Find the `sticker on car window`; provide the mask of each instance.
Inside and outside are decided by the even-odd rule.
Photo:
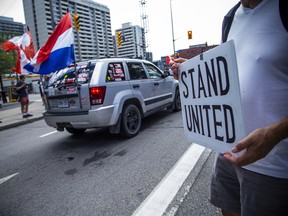
[[[123,67],[121,63],[110,63],[108,67],[107,76],[107,81],[118,81],[125,80],[125,76]]]

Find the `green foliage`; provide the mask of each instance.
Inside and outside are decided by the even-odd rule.
[[[17,55],[16,51],[12,51],[6,52],[2,49],[2,46],[0,46],[0,74],[8,74],[13,73],[15,72],[11,69],[14,68],[16,65],[17,59]],[[15,36],[10,34],[12,33],[9,33],[1,32],[0,37],[0,44],[1,44],[7,40]]]

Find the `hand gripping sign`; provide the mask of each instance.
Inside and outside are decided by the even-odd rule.
[[[235,51],[234,41],[230,41],[221,45],[195,57],[181,64],[179,68],[179,77],[180,93],[182,108],[182,112],[184,128],[185,133],[189,140],[222,153],[231,150],[232,146],[244,137],[244,129],[242,113],[238,73]]]

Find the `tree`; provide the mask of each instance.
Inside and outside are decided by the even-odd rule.
[[[12,69],[13,68],[15,67],[17,60],[16,51],[12,51],[6,52],[2,49],[2,46],[0,46],[0,74],[9,74],[14,73]],[[8,32],[1,32],[0,35],[0,44],[10,39],[15,36]]]
[[[13,68],[16,66],[17,59],[16,54],[16,52],[14,51],[5,52],[2,47],[1,45],[0,48],[0,84],[1,96],[4,104],[5,103],[7,102],[6,97],[6,93],[5,93],[3,84],[2,79],[2,75],[5,74],[10,74],[14,73],[12,69]],[[10,39],[17,35],[14,35],[8,32],[1,32],[0,35],[0,44]]]

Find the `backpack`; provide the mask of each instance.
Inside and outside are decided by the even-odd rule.
[[[237,9],[238,9],[241,4],[241,2],[238,2],[225,16],[222,25],[222,43],[226,42],[233,20],[233,18]],[[283,25],[285,28],[288,33],[288,13],[284,13],[287,11],[287,1],[283,0],[279,0],[279,9],[280,15]]]

